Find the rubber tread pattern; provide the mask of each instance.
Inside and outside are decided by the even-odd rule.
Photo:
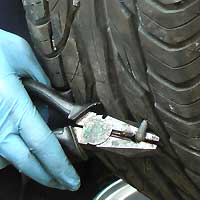
[[[170,82],[175,83],[181,84],[181,83],[189,81],[193,79],[200,74],[200,70],[198,66],[200,65],[200,57],[199,57],[190,63],[186,65],[177,67],[173,67],[166,64],[162,62],[157,58],[153,57],[151,54],[146,52],[145,57],[147,61],[148,59],[148,68],[155,74],[157,74],[166,79]]]
[[[162,61],[164,63],[171,66],[172,67],[177,67],[182,66],[188,64],[200,56],[199,45],[200,47],[200,38],[198,34],[191,38],[191,40],[180,44],[171,46],[164,43],[143,30],[141,26],[139,30],[140,32],[140,37],[142,45],[145,49],[145,51],[149,52],[155,57]]]
[[[37,52],[43,63],[43,65],[47,72],[51,80],[53,86],[57,88],[64,89],[68,88],[68,84],[66,79],[64,75],[64,68],[62,60],[62,56],[60,56],[60,51],[66,44],[70,29],[73,18],[76,11],[77,7],[73,6],[73,1],[57,0],[48,1],[44,0],[34,0],[26,1],[28,0],[23,0],[23,4],[26,12],[27,23],[31,34],[32,39],[35,41],[34,45]]]
[[[147,65],[148,80],[154,96],[155,107],[167,130],[170,135],[170,141],[174,148],[178,156],[184,164],[185,170],[193,171],[195,178],[194,183],[198,183],[198,165],[200,154],[199,144],[200,120],[199,116],[200,112],[200,97],[199,86],[200,82],[199,71],[199,30],[199,17],[200,5],[199,1],[183,1],[177,4],[171,5],[165,5],[161,2],[152,0],[146,1],[138,1],[138,10],[140,22],[139,32],[141,42],[144,52]],[[190,176],[192,173],[186,173]],[[191,179],[194,178],[192,174]]]
[[[189,82],[185,83],[185,85],[178,86],[174,84],[173,84],[167,80],[162,78],[159,76],[155,74],[149,69],[148,68],[149,81],[156,96],[156,91],[159,91],[162,96],[173,101],[178,104],[188,104],[196,102],[200,97],[199,98],[200,92],[199,88],[200,86],[200,81],[199,79]]]
[[[200,16],[195,17],[194,19],[184,24],[184,25],[173,28],[166,28],[153,21],[147,16],[142,12],[139,13],[140,16],[142,28],[147,32],[150,33],[160,40],[164,42],[172,45],[175,44],[182,42],[188,39],[193,36],[199,32]]]
[[[158,2],[159,1],[153,0],[141,0],[143,1],[138,1],[138,9],[142,12],[149,16],[152,20],[156,22],[162,26],[168,28],[172,28],[180,26],[188,22],[194,18],[199,15],[199,11],[200,5],[199,0],[193,0],[181,1],[181,3],[177,4],[176,3],[171,5],[163,5]]]

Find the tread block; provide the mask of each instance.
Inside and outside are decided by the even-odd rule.
[[[199,16],[188,22],[178,27],[169,29],[170,28],[166,28],[160,25],[151,19],[143,13],[140,13],[140,23],[143,29],[147,32],[153,35],[157,38],[162,41],[170,44],[174,44],[182,42],[188,39],[194,35],[199,32],[200,28],[200,16]]]
[[[56,53],[53,51],[56,51],[65,46],[65,44],[69,35],[70,28],[73,21],[74,17],[75,14],[78,9],[78,5],[77,7],[73,6],[72,1],[72,0],[67,1],[65,0],[52,0],[47,2],[46,0],[40,1],[42,0],[31,0],[28,4],[25,0],[24,3],[24,7],[26,11],[27,19],[29,26],[29,28],[34,40],[37,42],[42,51],[46,55]],[[37,13],[34,9],[30,11],[31,18],[29,16],[29,7],[34,7],[35,5],[39,6],[43,5],[43,9],[45,13],[45,19],[44,17],[40,19],[39,18]],[[42,35],[43,37],[48,36],[45,41],[41,40]],[[47,51],[45,50],[47,47],[47,42],[49,47]],[[32,18],[35,18],[34,17],[38,18],[37,20]],[[40,41],[43,44],[39,44]],[[50,51],[50,47],[51,45],[51,49]]]
[[[193,103],[199,99],[200,97],[200,81],[199,79],[189,82],[186,84],[179,86],[177,86],[155,74],[149,69],[148,70],[148,74],[149,82],[153,91],[155,97],[157,94],[158,93],[165,98],[170,100],[178,104],[189,104]]]
[[[191,120],[186,120],[177,116],[174,114],[164,109],[156,103],[155,102],[155,106],[158,112],[161,119],[162,119],[165,126],[165,127],[170,134],[175,134],[182,135],[186,137],[200,137],[200,120],[199,118]],[[168,126],[169,128],[171,130],[168,130]]]
[[[65,87],[67,83],[66,84],[66,80],[62,71],[61,66],[62,65],[61,62],[62,58],[59,56],[57,56],[53,58],[47,58],[43,61],[45,61],[44,65],[44,69],[46,69],[48,75],[52,83],[53,87],[58,88],[63,88]],[[46,67],[47,66],[49,67]],[[58,67],[55,67],[56,66]]]
[[[25,8],[27,21],[31,36],[34,42],[35,49],[44,65],[51,79],[53,86],[63,90],[68,88],[68,84],[64,76],[63,71],[63,63],[61,54],[63,50],[66,45],[69,34],[70,28],[74,18],[74,15],[78,8],[72,4],[72,0],[53,0],[49,1],[45,0],[23,0],[24,8]],[[54,65],[53,67],[53,63],[57,63]]]
[[[170,139],[170,141],[174,148],[177,154],[181,160],[184,164],[186,168],[192,170],[194,172],[199,173],[200,159],[200,152],[192,149],[190,149],[182,145],[181,145],[174,140],[172,139]]]
[[[138,2],[137,0],[138,9],[142,12],[146,14],[148,16],[153,20],[162,26],[168,28],[172,28],[180,26],[186,23],[195,17],[199,15],[200,7],[200,5],[199,0],[191,0],[183,1],[183,3],[177,4],[176,3],[173,7],[160,4],[154,0],[139,0]]]
[[[176,141],[176,143],[180,143],[179,144],[188,148],[191,149],[198,151],[200,151],[200,137],[188,137],[188,138],[183,136],[181,137],[178,135],[174,134],[171,136],[171,140]]]
[[[52,34],[53,32],[52,37],[52,42],[55,49],[56,49],[56,47],[62,39],[63,38],[64,30],[64,26],[61,25],[61,23],[60,14],[58,13],[55,14],[51,16],[51,20]]]
[[[171,82],[176,84],[179,83],[187,82],[188,81],[195,78],[196,77],[200,74],[200,57],[199,57],[192,62],[186,65],[179,67],[174,67],[176,68],[171,67],[168,65],[163,63],[159,60],[151,55],[151,54],[146,52],[145,57],[147,64],[148,68],[154,73],[159,75],[165,79],[169,80]]]
[[[46,9],[45,8],[48,4],[46,0],[24,0],[22,1],[24,6],[24,7],[26,10],[26,15],[31,21],[36,23],[38,21],[46,17],[48,13]]]
[[[141,26],[140,26],[139,30],[140,34],[141,43],[145,51],[149,52],[151,54],[162,62],[172,67],[176,67],[185,65],[189,63],[200,56],[200,35],[198,34],[190,40],[185,42],[182,44],[170,46],[166,44],[149,34],[144,31]]]
[[[29,29],[30,30],[32,39],[35,41],[35,47],[36,51],[40,53],[40,54],[47,55],[51,54],[53,51],[52,45],[51,38],[49,31],[50,25],[51,27],[50,22],[44,23],[46,24],[39,25],[35,26],[37,25],[32,24],[32,22],[28,20],[27,21],[27,22]]]
[[[69,17],[68,16],[69,12],[68,11],[69,8],[68,1],[64,0],[58,0],[56,4],[55,3],[50,1],[49,4],[49,8],[51,12],[51,16],[50,17],[52,33],[52,38],[54,45],[54,46],[58,46],[59,42],[60,43],[64,36],[64,32],[67,25],[68,26],[69,21],[67,21]],[[51,5],[52,4],[54,5]]]
[[[184,105],[177,104],[174,102],[161,96],[159,93],[156,93],[156,95],[154,95],[155,101],[158,104],[166,110],[168,110],[170,112],[174,113],[179,116],[183,118],[189,118],[191,121],[191,118],[198,117],[200,114],[200,100],[199,100],[192,104],[188,104]]]

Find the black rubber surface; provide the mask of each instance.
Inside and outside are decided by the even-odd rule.
[[[73,5],[77,1],[67,0],[23,0],[24,6],[30,31],[36,50],[41,58],[54,86],[62,91],[71,86],[76,102],[81,103],[92,102],[100,100],[109,114],[123,120],[135,120],[139,122],[143,119],[147,119],[150,127],[161,139],[164,146],[159,150],[159,154],[155,157],[139,159],[129,159],[109,153],[96,153],[114,173],[124,179],[154,200],[198,200],[200,195],[199,188],[200,176],[198,164],[200,160],[200,147],[199,143],[200,123],[199,115],[200,111],[200,70],[199,66],[200,60],[200,42],[199,27],[200,0],[194,0],[113,0],[85,0]]]

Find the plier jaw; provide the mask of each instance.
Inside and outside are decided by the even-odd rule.
[[[78,142],[83,145],[92,145],[98,148],[113,152],[119,154],[127,156],[137,156],[135,155],[141,156],[148,155],[157,149],[157,146],[159,142],[159,137],[152,133],[146,132],[147,126],[147,121],[144,120],[141,124],[139,128],[132,125],[109,116],[104,117],[93,112],[89,112],[77,121],[78,127],[74,127],[73,130]]]
[[[84,159],[87,157],[83,149],[88,149],[88,147],[95,148],[96,150],[101,149],[113,152],[114,153],[130,157],[141,156],[148,155],[156,152],[157,147],[159,143],[159,137],[152,133],[147,132],[147,122],[145,119],[138,128],[128,123],[119,120],[110,116],[106,116],[95,113],[99,107],[100,103],[95,103],[83,106],[79,105],[69,102],[61,95],[53,89],[49,88],[42,84],[31,80],[27,80],[23,82],[25,87],[30,94],[36,95],[42,100],[49,105],[51,105],[58,110],[66,115],[68,119],[71,123],[71,126],[67,127],[54,131],[55,134],[61,143],[68,148],[70,148],[71,152],[76,154]]]

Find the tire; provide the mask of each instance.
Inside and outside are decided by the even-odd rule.
[[[147,119],[150,127],[155,133],[159,135],[164,145],[155,157],[135,158],[128,158],[105,152],[97,154],[114,173],[154,200],[198,200],[200,193],[200,174],[199,170],[200,158],[200,144],[199,140],[200,120],[198,116],[200,112],[200,70],[199,66],[200,60],[200,39],[199,30],[200,18],[199,14],[200,6],[200,0],[105,0],[83,0],[79,5],[78,1],[66,0],[23,0],[27,21],[35,48],[52,82],[53,86],[59,90],[66,90],[69,86],[72,90],[75,100],[79,103],[93,102],[100,100],[109,114],[122,120],[131,120],[139,122],[143,119]]]

